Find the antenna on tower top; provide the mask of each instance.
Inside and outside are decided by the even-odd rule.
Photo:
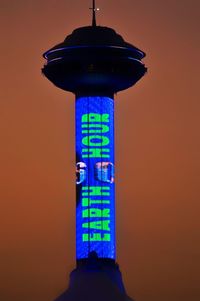
[[[89,9],[91,9],[93,13],[92,22],[92,26],[95,27],[96,25],[96,11],[100,10],[98,9],[100,8],[96,8],[96,4],[95,0],[93,0],[92,7]]]

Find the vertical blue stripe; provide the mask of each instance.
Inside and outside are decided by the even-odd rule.
[[[81,97],[76,99],[76,251],[77,259],[82,259],[87,258],[90,252],[95,251],[99,258],[108,258],[115,259],[115,194],[114,171],[114,99],[107,97]]]

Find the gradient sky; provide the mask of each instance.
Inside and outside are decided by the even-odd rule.
[[[199,237],[200,163],[200,123],[199,62],[200,42],[199,38],[200,2],[196,0],[140,0],[97,0],[100,9],[97,20],[98,25],[112,27],[128,41],[146,52],[145,62],[149,69],[148,73],[136,86],[118,94],[116,98],[116,116],[117,248],[117,257],[128,293],[138,301],[200,301],[200,295],[200,241]],[[59,42],[75,28],[90,24],[89,0],[17,0],[0,0],[0,35],[1,39],[0,98],[0,157],[1,163],[0,198],[1,202],[0,219],[1,223],[0,264],[0,301],[51,301],[67,287],[69,273],[75,265],[75,215],[74,96],[56,88],[41,75],[41,68],[44,62],[42,53]]]

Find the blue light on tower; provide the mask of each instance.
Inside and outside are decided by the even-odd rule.
[[[114,99],[107,97],[102,97],[95,96],[91,97],[80,97],[76,99],[76,189],[77,199],[76,218],[76,240],[77,260],[87,258],[92,251],[95,251],[99,258],[106,258],[115,259],[115,194],[114,171]]]
[[[77,267],[71,274],[69,289],[56,301],[109,300],[131,300],[126,294],[119,269],[116,263],[115,232],[115,169],[114,146],[114,94],[132,86],[143,77],[147,70],[142,61],[146,54],[136,47],[128,43],[118,34],[113,29],[96,25],[95,6],[94,0],[92,9],[93,15],[92,25],[75,29],[64,41],[44,53],[46,63],[42,70],[43,74],[57,87],[75,94],[76,118],[76,251]]]

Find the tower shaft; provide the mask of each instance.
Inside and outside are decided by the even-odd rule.
[[[112,98],[103,96],[85,96],[76,98],[76,251],[77,260],[87,259],[93,251],[99,258],[115,259],[115,194],[114,171],[114,101]]]

